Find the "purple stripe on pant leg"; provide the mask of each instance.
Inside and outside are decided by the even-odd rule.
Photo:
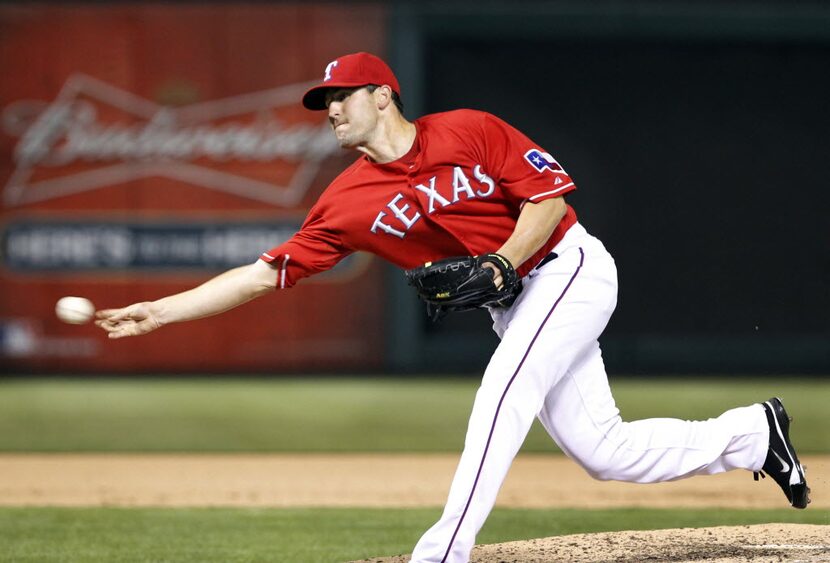
[[[477,474],[473,484],[472,489],[458,524],[452,536],[445,554],[442,559],[442,563],[445,563],[471,503],[475,491],[482,472],[484,463],[487,455],[501,407],[508,391],[517,376],[537,339],[552,314],[565,295],[580,271],[584,261],[584,252],[582,248],[579,248],[580,254],[580,261],[574,273],[559,297],[557,299],[536,332],[514,373],[510,379],[501,397],[496,410]]]

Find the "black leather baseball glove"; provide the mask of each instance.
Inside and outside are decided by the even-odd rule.
[[[478,256],[459,256],[428,263],[406,271],[406,276],[409,284],[415,287],[420,298],[426,303],[428,316],[434,321],[453,311],[464,311],[484,307],[506,307],[513,303],[521,290],[521,285],[515,270],[507,259],[495,253]],[[494,271],[482,265],[486,262],[491,263],[502,273],[503,285],[499,290],[494,283]]]

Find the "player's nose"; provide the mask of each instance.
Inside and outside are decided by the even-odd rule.
[[[333,101],[328,105],[328,111],[329,121],[333,124],[337,119],[340,115],[341,111],[341,103]]]

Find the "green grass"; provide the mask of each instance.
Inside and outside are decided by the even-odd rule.
[[[441,514],[438,509],[181,509],[54,508],[0,508],[0,561],[29,562],[232,562],[327,562],[361,559],[373,556],[409,553],[420,535]],[[830,525],[830,511],[648,510],[644,509],[590,510],[529,510],[495,509],[476,541],[481,544],[585,532],[784,522]]]
[[[122,379],[118,380],[34,379],[0,379],[0,451],[67,452],[147,451],[263,452],[272,451],[310,452],[329,451],[461,451],[468,415],[478,381],[471,379],[392,379],[303,378],[261,379]],[[629,420],[651,417],[710,418],[729,408],[780,395],[795,418],[792,433],[800,453],[830,453],[827,407],[830,402],[830,380],[785,378],[771,379],[617,379],[611,383],[624,419]],[[553,451],[556,447],[536,423],[522,451],[529,452]]]
[[[0,451],[60,452],[65,451],[253,451],[461,451],[476,380],[333,379],[301,378],[264,380],[226,379],[154,379],[82,380],[17,378],[0,380]],[[331,562],[410,552],[418,538],[438,517],[441,509],[291,509],[25,508],[0,507],[0,562],[256,562],[260,561]],[[694,419],[713,417],[730,407],[781,395],[796,418],[792,433],[801,453],[830,453],[826,406],[830,401],[830,381],[789,379],[724,380],[615,380],[611,383],[625,419],[671,416]],[[647,509],[584,510],[494,510],[478,538],[479,544],[581,532],[783,522],[798,522],[830,525],[830,511],[651,510]],[[552,451],[552,443],[537,425],[527,440],[524,451]]]

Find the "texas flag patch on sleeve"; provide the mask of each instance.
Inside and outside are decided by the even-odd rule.
[[[524,157],[530,165],[540,173],[544,172],[546,169],[552,172],[563,172],[563,168],[559,164],[549,153],[544,152],[535,148],[528,151],[524,156]]]

